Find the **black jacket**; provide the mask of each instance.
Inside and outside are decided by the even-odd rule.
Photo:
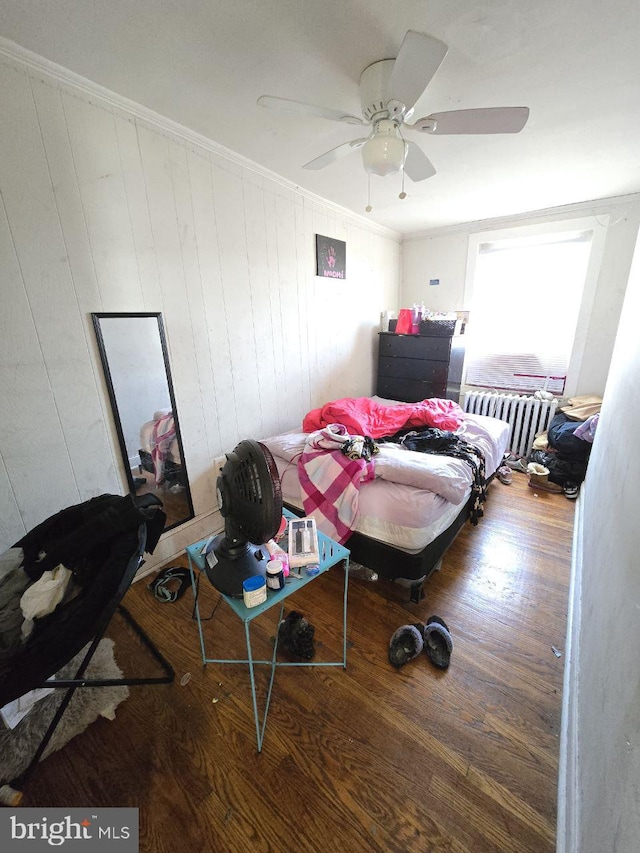
[[[151,496],[141,499],[125,496],[103,495],[61,511],[33,529],[14,546],[24,549],[24,569],[34,583],[44,572],[62,563],[72,571],[79,590],[76,596],[63,602],[50,614],[35,621],[34,628],[27,641],[11,659],[3,662],[0,671],[0,707],[40,685],[72,658],[91,640],[105,629],[115,609],[134,577],[144,550],[152,552],[164,527],[166,516],[160,508],[161,502]],[[46,556],[37,560],[42,551]]]

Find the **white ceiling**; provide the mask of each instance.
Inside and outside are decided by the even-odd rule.
[[[437,176],[420,183],[407,182],[408,199],[399,200],[400,177],[372,178],[372,220],[408,235],[436,227],[640,191],[640,4],[635,0],[485,0],[187,0],[0,0],[0,35],[200,133],[321,196],[365,216],[367,182],[358,151],[319,172],[303,170],[301,165],[340,143],[363,136],[362,129],[313,117],[276,113],[255,105],[260,94],[270,94],[360,114],[358,83],[361,71],[375,60],[395,57],[407,29],[429,33],[449,44],[449,53],[416,107],[416,116],[444,110],[496,106],[530,106],[530,120],[521,134],[498,136],[446,136],[412,135],[437,168]]]

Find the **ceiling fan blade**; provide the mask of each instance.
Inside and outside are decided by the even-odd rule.
[[[414,122],[409,128],[433,134],[483,134],[518,133],[524,128],[529,116],[529,107],[499,107],[497,108],[488,108],[461,110],[436,113]]]
[[[409,141],[405,141],[407,146],[407,155],[405,160],[404,169],[405,173],[412,181],[417,182],[424,180],[436,174],[436,170],[426,155],[416,143]]]
[[[302,168],[316,170],[321,169],[340,159],[348,154],[352,151],[362,147],[368,140],[368,138],[362,138],[347,142],[342,144],[326,152],[308,163],[304,164]]]
[[[448,50],[447,44],[431,36],[410,30],[405,35],[393,67],[389,85],[389,90],[391,97],[403,103],[409,113],[422,94],[442,62]]]
[[[279,97],[263,95],[257,99],[257,104],[266,108],[300,114],[316,116],[331,120],[338,121],[349,124],[363,125],[367,123],[360,117],[341,111],[326,108]]]

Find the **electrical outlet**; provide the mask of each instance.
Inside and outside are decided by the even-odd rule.
[[[217,485],[217,481],[226,462],[226,456],[222,456],[218,457],[213,460],[214,476],[214,480]]]

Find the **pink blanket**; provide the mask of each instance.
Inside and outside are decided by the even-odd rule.
[[[298,463],[298,471],[305,514],[314,517],[319,530],[340,543],[344,543],[352,531],[357,519],[360,482],[374,479],[375,474],[374,463],[361,458],[352,459],[342,453],[340,448],[351,437],[341,425],[333,424],[308,436]]]
[[[344,425],[349,433],[377,438],[393,434],[403,428],[427,426],[454,431],[463,423],[463,411],[459,405],[451,400],[432,398],[416,403],[384,405],[366,397],[359,398],[346,398],[327,403],[321,408],[310,411],[305,417],[303,423],[303,432],[310,433],[336,423]]]
[[[167,414],[154,421],[152,439],[153,437],[152,458],[154,464],[156,485],[162,485],[165,481],[165,463],[172,443],[176,437],[174,418],[171,411]]]

